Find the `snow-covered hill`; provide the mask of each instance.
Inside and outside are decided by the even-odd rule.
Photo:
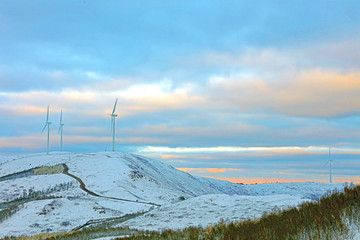
[[[289,194],[279,195],[255,196],[216,194],[211,194],[192,198],[178,203],[165,205],[158,208],[137,218],[127,221],[117,226],[126,226],[133,228],[144,230],[149,230],[160,231],[166,229],[182,229],[189,226],[200,226],[204,227],[215,224],[222,220],[225,221],[239,221],[261,217],[265,212],[275,209],[285,209],[296,206],[302,203],[311,200],[300,197],[288,195]]]
[[[26,156],[14,156],[13,160],[4,162],[0,168],[0,177],[31,169],[42,166],[53,166],[59,164],[66,164],[68,168],[68,172],[82,179],[86,186],[93,191],[102,195],[140,201],[144,200],[160,204],[170,202],[176,202],[180,197],[187,198],[207,194],[225,193],[226,194],[246,194],[245,190],[242,186],[219,180],[212,183],[203,182],[198,178],[158,161],[133,154],[123,153],[97,153],[75,154],[69,153],[45,155],[39,154]],[[49,184],[66,182],[62,174],[56,176],[53,180],[49,179]],[[33,185],[38,185],[35,180]],[[68,177],[68,181],[73,180]],[[29,180],[29,185],[33,182]],[[23,186],[27,188],[30,186]]]
[[[153,215],[159,216],[152,229],[160,229],[164,227],[171,227],[173,223],[169,222],[165,226],[160,224],[161,220],[171,221],[172,217],[166,220],[163,214],[170,216],[176,212],[182,216],[183,227],[193,224],[205,225],[218,222],[222,219],[240,219],[260,216],[263,211],[270,211],[275,205],[281,208],[319,197],[329,190],[337,188],[342,188],[342,184],[299,183],[277,184],[241,185],[219,180],[196,177],[176,169],[159,161],[134,154],[101,152],[103,153],[86,153],[82,154],[68,153],[13,155],[0,156],[0,200],[2,209],[9,208],[10,204],[18,204],[17,211],[7,218],[0,219],[0,237],[11,235],[34,234],[45,232],[68,231],[84,224],[89,220],[119,217],[132,213],[151,211],[147,214],[122,224],[134,228],[146,228],[135,223],[143,222],[142,217],[154,221]],[[238,211],[225,211],[225,208],[242,209],[245,201],[251,207],[241,215]],[[207,207],[214,213],[206,217],[201,215]],[[26,196],[26,201],[20,203],[14,199]],[[184,212],[180,209],[193,209],[192,213]],[[195,215],[199,220],[192,221]]]

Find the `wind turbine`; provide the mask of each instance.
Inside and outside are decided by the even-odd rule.
[[[61,112],[60,119],[59,132],[57,132],[61,134],[60,143],[60,150],[62,153],[63,138],[63,128],[64,124],[62,122],[62,109]]]
[[[332,166],[331,151],[331,146],[329,146],[329,159],[325,165],[325,167],[328,163],[329,164],[330,176],[330,183],[332,183]]]
[[[115,102],[114,107],[112,113],[111,115],[110,113],[111,119],[111,123],[112,139],[112,150],[114,153],[115,149],[115,117],[117,117],[117,116],[115,113],[114,115],[116,107],[118,99],[118,97]]]
[[[42,131],[43,132],[47,126],[47,154],[49,154],[49,127],[51,123],[50,121],[49,123],[49,106],[47,106],[47,117],[45,125]]]

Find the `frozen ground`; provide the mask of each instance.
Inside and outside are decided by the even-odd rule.
[[[266,212],[276,209],[285,209],[299,205],[299,204],[311,200],[285,194],[281,195],[255,196],[228,195],[222,194],[212,194],[192,198],[184,201],[173,204],[168,204],[158,208],[142,216],[127,221],[117,226],[127,226],[134,229],[160,231],[166,229],[182,229],[189,226],[198,226],[205,227],[219,222],[222,220],[227,222],[258,218],[262,216]]]
[[[28,235],[32,235],[44,232],[53,232],[68,231],[80,225],[85,224],[88,220],[93,219],[108,218],[113,217],[122,216],[128,213],[135,213],[141,211],[147,210],[150,208],[141,204],[121,203],[115,203],[109,200],[103,200],[100,202],[95,201],[95,199],[80,198],[74,199],[61,198],[59,199],[49,199],[30,202],[23,205],[20,211],[16,212],[12,217],[4,221],[0,224],[1,234],[2,232],[1,238],[5,235],[22,235],[25,233]],[[109,205],[114,207],[116,209],[107,208]]]
[[[298,183],[264,184],[252,185],[240,185],[218,180],[195,177],[155,160],[132,154],[103,152],[82,154],[66,153],[15,155],[0,156],[0,206],[4,206],[8,202],[32,192],[43,191],[43,200],[32,199],[28,202],[20,205],[19,210],[8,218],[0,222],[0,237],[11,235],[31,235],[44,232],[68,231],[93,219],[101,219],[124,216],[125,214],[150,211],[144,215],[129,220],[120,225],[139,229],[160,230],[166,228],[181,228],[200,225],[204,227],[210,224],[215,224],[221,220],[232,221],[260,217],[264,212],[268,212],[276,208],[287,208],[312,199],[317,199],[329,190],[341,189],[344,184]],[[52,166],[64,163],[68,168],[69,175],[58,173],[46,175],[26,175],[18,173],[43,166]],[[12,174],[11,179],[5,180],[4,176]],[[49,196],[58,197],[49,199]],[[84,187],[90,192],[84,191]]]

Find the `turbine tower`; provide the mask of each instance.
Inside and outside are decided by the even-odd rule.
[[[62,109],[61,112],[60,119],[59,132],[57,132],[61,134],[60,141],[60,150],[62,153],[63,145],[63,128],[64,124],[62,122]]]
[[[49,106],[47,106],[47,117],[45,125],[42,131],[43,132],[47,126],[47,154],[49,154],[49,127],[51,123],[50,121],[49,123]]]
[[[328,163],[329,161],[330,175],[330,183],[332,183],[332,167],[331,152],[331,146],[329,146],[329,158]]]
[[[112,139],[112,150],[114,153],[115,149],[115,119],[117,116],[115,113],[114,115],[116,107],[118,99],[118,97],[115,102],[114,107],[112,113],[111,115],[110,113],[111,119],[111,123]]]
[[[331,146],[329,146],[329,159],[324,166],[327,166],[325,165],[329,164],[329,171],[330,183],[332,183],[332,166],[331,151]]]

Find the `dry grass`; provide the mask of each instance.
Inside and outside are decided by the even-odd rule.
[[[346,187],[343,192],[334,192],[325,196],[318,201],[305,203],[296,208],[283,211],[276,211],[265,215],[261,218],[257,220],[250,220],[241,222],[225,223],[223,222],[205,229],[192,227],[187,228],[181,231],[176,231],[168,230],[161,233],[149,232],[143,232],[137,235],[121,239],[240,239],[264,239],[262,240],[287,239],[345,239],[348,234],[348,228],[344,221],[352,218],[354,224],[359,225],[359,219],[356,217],[360,215],[360,186],[354,187]]]
[[[34,175],[47,175],[63,173],[64,171],[64,166],[61,164],[57,164],[59,165],[51,166],[42,166],[34,169]]]

